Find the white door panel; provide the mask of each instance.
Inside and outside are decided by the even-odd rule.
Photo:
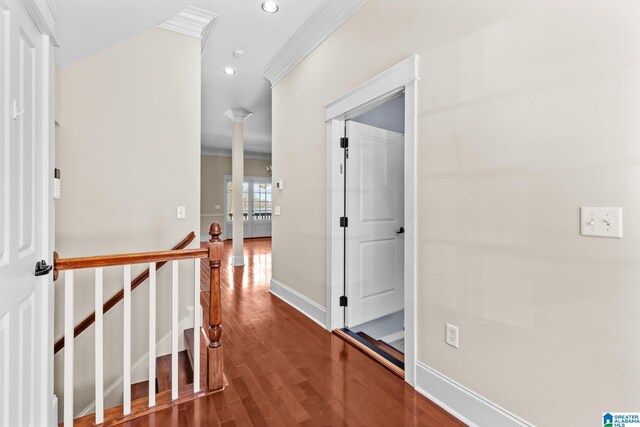
[[[347,230],[347,255],[346,259],[348,308],[347,313],[347,326],[354,326],[400,310],[404,306],[403,235],[396,232],[403,226],[404,216],[403,167],[404,143],[403,135],[359,123],[349,121],[346,126],[349,139],[349,156],[347,162],[347,215],[349,222]]]
[[[46,310],[50,277],[34,277],[36,261],[47,259],[49,215],[47,179],[49,162],[48,157],[48,95],[44,82],[49,76],[49,63],[44,47],[45,40],[20,2],[16,0],[0,0],[1,23],[0,32],[1,75],[0,158],[0,300],[0,426],[45,426],[48,406],[42,390],[48,390],[49,374],[46,370],[49,355]]]

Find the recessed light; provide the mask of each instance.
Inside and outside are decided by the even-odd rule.
[[[224,70],[224,73],[228,75],[232,75],[236,74],[236,70],[230,67],[226,67]]]
[[[244,57],[245,53],[244,51],[240,49],[237,49],[233,51],[233,55],[235,58],[239,58],[239,59]]]
[[[266,0],[266,1],[262,3],[262,9],[267,13],[276,13],[279,9],[279,7],[275,0]]]

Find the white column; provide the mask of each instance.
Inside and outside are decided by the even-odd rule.
[[[236,266],[240,266],[245,264],[243,253],[244,225],[243,214],[243,201],[244,165],[244,145],[243,132],[244,120],[249,117],[252,113],[242,108],[231,108],[224,115],[233,122],[232,145],[232,185],[233,203],[232,207],[233,219],[233,233],[232,237],[233,247],[232,265]]]

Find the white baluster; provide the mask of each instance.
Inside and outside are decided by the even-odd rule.
[[[171,385],[172,389],[172,400],[178,399],[178,272],[179,274],[178,265],[178,261],[172,261],[172,275],[171,300],[172,342],[172,357],[171,361],[172,369]]]
[[[131,265],[124,265],[124,277],[123,281],[124,287],[124,318],[123,322],[124,326],[123,337],[124,342],[123,347],[123,414],[128,416],[131,412]]]
[[[74,323],[74,270],[68,270],[65,274],[65,304],[64,308],[65,312],[64,319],[65,330],[64,343],[65,348],[64,353],[64,425],[67,427],[73,426],[74,413],[73,408],[74,398],[73,394],[74,390]]]
[[[200,325],[202,317],[201,316],[200,291],[200,258],[196,258],[194,261],[194,322],[193,359],[194,363],[193,380],[194,393],[200,391]]]
[[[95,268],[95,420],[96,424],[100,424],[104,422],[104,391],[103,368],[103,268]]]
[[[155,388],[156,366],[156,263],[152,262],[149,266],[149,277],[150,281],[149,294],[149,375],[148,393],[149,397],[148,404],[149,407],[155,406],[156,401]]]

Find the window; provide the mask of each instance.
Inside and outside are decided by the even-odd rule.
[[[254,220],[271,220],[272,204],[271,198],[272,194],[272,187],[271,183],[261,183],[253,182],[253,202],[252,211]]]
[[[232,209],[233,203],[233,196],[232,181],[227,181],[227,191],[228,195],[227,200],[227,217],[228,221],[232,221],[233,217],[233,213]],[[245,182],[243,185],[243,220],[246,221],[248,220],[249,204],[249,183]]]
[[[243,183],[243,220],[248,221],[249,219],[257,221],[266,221],[271,220],[272,204],[272,184],[268,182],[258,182],[251,180]],[[233,193],[232,182],[229,178],[226,182],[227,197],[226,216],[227,221],[233,221]]]

